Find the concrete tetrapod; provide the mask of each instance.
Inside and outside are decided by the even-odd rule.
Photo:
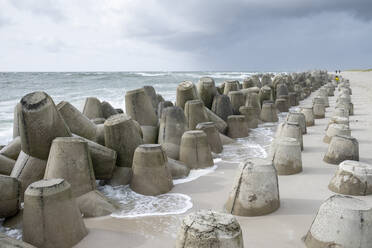
[[[247,94],[246,99],[245,106],[252,107],[256,110],[256,113],[258,119],[261,111],[261,106],[259,98],[257,93],[252,93],[254,92]]]
[[[313,109],[312,107],[302,107],[301,109],[301,113],[303,113],[305,117],[306,122],[306,126],[308,127],[313,126],[315,125]]]
[[[141,128],[143,135],[143,143],[148,144],[156,144],[158,139],[158,130],[159,130],[157,126],[141,126]]]
[[[179,158],[180,145],[182,136],[184,132],[188,130],[186,118],[183,109],[180,107],[168,107],[163,110],[160,121],[159,134],[158,139],[158,143],[161,144],[168,157],[178,160]]]
[[[57,138],[53,141],[45,173],[44,179],[61,178],[67,180],[70,184],[73,197],[76,197],[95,189],[95,178],[91,159],[87,142],[80,138],[76,137],[67,137],[63,138]]]
[[[5,156],[0,154],[0,174],[6,175],[10,175],[15,165],[16,161]]]
[[[103,115],[104,119],[106,119],[113,115],[118,114],[118,111],[108,102],[104,101],[101,103]]]
[[[306,118],[304,114],[303,113],[295,112],[290,112],[287,116],[286,121],[289,122],[296,122],[300,125],[302,132],[302,134],[306,134],[307,133],[306,122]]]
[[[333,116],[329,121],[327,126],[325,130],[327,130],[329,126],[329,125],[334,124],[343,124],[349,127],[350,129],[349,122],[349,118],[345,117]]]
[[[245,105],[245,98],[244,94],[240,91],[230,91],[228,95],[230,99],[231,104],[233,112],[234,115],[238,115],[240,114],[239,109],[240,107]]]
[[[0,151],[0,155],[6,156],[7,157],[13,160],[17,160],[18,157],[21,150],[21,139],[19,136],[15,138],[8,144],[3,148]]]
[[[125,97],[125,109],[126,114],[132,118],[132,119],[137,121],[140,125],[151,126],[158,126],[158,118],[156,114],[150,98],[145,92],[146,91],[142,88],[138,89],[132,90],[126,92]]]
[[[140,194],[153,196],[163,194],[168,192],[172,189],[173,185],[172,176],[167,166],[167,157],[160,144],[145,144],[139,146],[136,150],[134,156],[132,169],[133,171],[133,176],[131,181],[130,186],[134,191]]]
[[[337,105],[333,113],[333,116],[342,117],[349,118],[349,112],[346,108],[342,107],[337,107]]]
[[[224,95],[216,95],[214,98],[212,106],[212,111],[218,116],[225,121],[227,121],[227,117],[233,114],[233,111],[230,99],[228,96]]]
[[[209,77],[203,77],[201,78],[200,78],[197,84],[197,88],[198,94],[200,98],[203,102],[206,107],[210,109],[211,109],[213,101],[214,96],[217,95],[217,90],[215,86],[215,82],[214,82],[213,78]]]
[[[296,139],[288,137],[282,137],[275,141],[275,146],[273,156],[273,164],[276,169],[278,175],[290,175],[298,173],[302,171],[302,166],[301,147],[299,143]]]
[[[19,182],[16,178],[11,177],[2,175],[0,175],[0,218],[3,218],[13,216],[19,211],[20,203],[20,188],[21,186]]]
[[[239,85],[239,81],[235,80],[228,80],[224,81],[224,90],[223,94],[226,95],[230,94],[229,93],[229,92],[234,91],[238,91],[240,89]]]
[[[246,123],[247,121],[248,128],[257,128],[259,123],[259,120],[256,113],[257,113],[255,108],[254,107],[246,106],[241,106],[239,110],[241,115],[244,115],[245,117]]]
[[[336,135],[340,135],[351,136],[351,131],[349,127],[343,124],[330,124],[327,129],[326,133],[323,139],[323,142],[329,144],[331,141],[332,137],[333,137]]]
[[[53,141],[45,172],[44,179],[62,178],[69,182],[71,186],[71,192],[73,197],[77,197],[77,203],[82,213],[87,217],[100,216],[109,214],[116,210],[116,207],[107,199],[96,190],[96,185],[91,158],[90,155],[87,142],[81,138],[73,137],[66,137],[62,138],[57,138]]]
[[[184,163],[191,169],[198,169],[213,166],[213,160],[211,150],[208,141],[207,135],[202,131],[198,130],[189,131],[185,132],[182,136],[180,148],[180,161]]]
[[[245,115],[230,115],[227,120],[228,127],[227,134],[230,138],[240,138],[247,137],[249,134],[249,130],[246,119],[245,120]]]
[[[23,214],[23,240],[40,248],[54,247],[59,248],[68,248],[73,246],[86,236],[88,232],[83,221],[81,214],[72,195],[69,183],[62,179],[52,179],[48,180],[43,180],[35,182],[28,187],[25,193],[24,209]]]
[[[190,130],[194,130],[199,123],[206,122],[209,120],[206,111],[205,111],[203,102],[200,100],[191,100],[186,102],[184,109],[185,115],[187,122],[189,131]]]
[[[100,100],[95,97],[87,97],[85,103],[83,110],[83,114],[89,119],[102,118],[104,118],[102,107]]]
[[[95,124],[85,115],[81,113],[78,109],[68,102],[62,101],[57,106],[57,108],[70,130],[73,133],[85,138],[89,139],[93,141],[96,141],[97,133],[96,135],[97,129],[96,131],[97,128]]]
[[[155,112],[156,113],[158,105],[158,98],[155,90],[153,86],[148,85],[144,85],[146,86],[143,86],[143,88],[147,96],[148,96],[153,107]]]
[[[280,99],[276,99],[275,103],[276,109],[280,112],[287,112],[289,111],[288,102],[286,99],[278,98]]]
[[[315,97],[313,102],[313,110],[314,118],[317,119],[321,119],[325,118],[325,103],[323,98],[319,97]]]
[[[205,107],[206,108],[204,108],[210,122],[212,122],[216,124],[216,127],[220,133],[225,133],[227,128],[227,123],[221,118],[217,115],[211,110]]]
[[[348,196],[334,195],[329,198],[321,205],[315,218],[305,239],[305,244],[307,248],[326,248],[330,247],[355,248],[367,248],[371,247],[372,241],[372,208],[366,201]]]
[[[195,213],[191,213],[183,219],[176,241],[176,248],[243,248],[244,246],[241,227],[235,217],[229,214],[212,211],[201,210]]]
[[[87,142],[92,162],[95,178],[101,180],[105,180],[109,179],[113,176],[113,172],[116,166],[117,154],[114,150],[87,139],[74,135],[75,136],[83,139]]]
[[[42,160],[31,156],[21,151],[12,171],[11,172],[10,176],[18,179],[21,184],[20,195],[21,193],[21,199],[23,199],[23,195],[27,187],[32,183],[39,180],[43,179],[47,162],[46,160]]]
[[[338,164],[346,160],[352,160],[359,161],[359,145],[357,139],[354,138],[349,136],[341,135],[336,135],[334,136],[333,136],[330,143],[328,147],[328,150],[323,159],[326,162],[332,164]]]
[[[339,164],[338,169],[334,176],[329,183],[328,188],[334,192],[347,195],[359,195],[363,196],[372,194],[372,166],[369,164],[350,160],[346,160]]]
[[[303,144],[303,140],[302,131],[300,125],[296,122],[285,122],[282,127],[280,131],[279,137],[289,137],[294,138],[300,143],[301,149],[302,151],[304,148]]]
[[[143,144],[143,141],[137,128],[134,122],[131,118],[124,114],[118,114],[111,117],[105,121],[104,126],[105,146],[114,150],[117,152],[117,166],[126,167],[131,167],[132,165],[133,157],[135,149],[141,144]]]
[[[278,209],[280,205],[278,184],[277,173],[271,161],[260,159],[250,159],[241,164],[233,185],[232,191],[230,193],[227,202],[225,206],[227,211],[232,214],[242,216],[259,216],[268,214]]]
[[[105,184],[108,184],[112,186],[116,186],[125,185],[129,184],[132,178],[133,172],[132,173],[132,168],[126,167],[115,167],[115,169],[113,173],[113,175],[110,180],[105,180]]]
[[[269,102],[264,102],[266,103],[263,103],[260,115],[260,119],[264,122],[276,122],[278,121],[278,117],[276,108],[274,104]]]
[[[13,125],[13,139],[19,136],[20,136],[19,127],[18,114],[18,110],[21,109],[20,105],[22,104],[18,102],[14,108],[14,112]]]
[[[172,107],[174,106],[172,102],[170,101],[162,101],[164,102],[159,102],[157,112],[159,119],[161,119],[162,113],[164,109],[168,107]]]
[[[217,153],[217,154],[222,152],[223,148],[223,147],[220,136],[215,124],[212,122],[205,122],[203,123],[199,123],[196,127],[197,130],[201,130],[205,132],[207,136],[208,142],[208,143],[210,146],[212,152]]]
[[[21,99],[21,103],[18,107],[19,131],[20,131],[22,151],[33,157],[45,160],[48,158],[50,147],[53,140],[57,137],[64,137],[71,136],[71,132],[66,125],[65,122],[57,110],[52,98],[44,92],[35,92],[28,94]]]
[[[176,106],[180,107],[183,109],[184,109],[186,102],[190,100],[194,100],[198,99],[197,92],[195,85],[191,82],[189,81],[186,81],[182,82],[178,85],[176,93]]]
[[[167,158],[168,162],[167,161],[167,166],[171,174],[173,179],[177,179],[184,178],[188,176],[190,172],[190,168],[180,161],[169,158]]]
[[[269,86],[266,85],[264,86],[260,89],[259,96],[259,98],[261,106],[263,106],[263,102],[267,100],[271,101],[272,100],[273,100],[272,94],[272,90],[271,89]]]

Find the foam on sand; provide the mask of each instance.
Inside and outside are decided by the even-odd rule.
[[[193,206],[192,202],[190,197],[186,195],[177,193],[169,193],[156,196],[147,196],[139,194],[130,189],[129,185],[121,186],[116,186],[114,187],[107,185],[98,188],[102,193],[111,199],[115,200],[119,203],[121,207],[119,211],[113,213],[111,216],[117,218],[129,218],[151,216],[155,216],[176,214],[180,214],[184,213]]]

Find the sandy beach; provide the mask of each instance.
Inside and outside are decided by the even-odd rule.
[[[279,176],[280,206],[279,210],[269,215],[258,217],[237,217],[243,231],[244,242],[246,247],[305,247],[302,238],[306,234],[321,203],[335,193],[328,189],[328,184],[338,166],[323,162],[323,156],[327,150],[328,144],[323,143],[324,130],[332,114],[337,96],[337,89],[335,96],[329,97],[330,107],[326,109],[326,119],[317,119],[314,127],[307,128],[307,133],[304,137],[304,149],[302,153],[303,165],[303,173],[287,176]],[[193,207],[184,214],[174,215],[128,218],[120,218],[106,217],[85,219],[86,225],[89,229],[89,234],[75,247],[113,247],[174,247],[176,237],[180,222],[186,214],[201,209],[210,209],[222,211],[230,190],[239,164],[233,163],[219,162],[216,171],[190,182],[176,185],[171,192],[186,194],[192,198]],[[350,117],[350,127],[352,131],[352,136],[358,139],[359,145],[360,161],[372,164],[372,113],[371,82],[372,72],[345,72],[341,75],[349,80],[353,91],[352,100],[354,104],[354,115]],[[301,102],[301,106],[310,105],[315,92],[310,97]],[[366,196],[362,199],[368,200],[372,205],[372,196]]]

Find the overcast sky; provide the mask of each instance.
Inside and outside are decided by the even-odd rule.
[[[0,71],[82,71],[180,70],[295,71],[316,68],[340,69],[357,68],[372,68],[372,0],[0,0]]]

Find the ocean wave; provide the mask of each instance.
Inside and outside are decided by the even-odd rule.
[[[137,72],[133,74],[145,77],[155,77],[166,76],[170,74],[169,72],[160,72],[162,73],[156,72]]]
[[[121,207],[119,211],[113,213],[111,216],[117,218],[129,218],[151,216],[156,216],[176,214],[180,214],[184,213],[191,208],[193,205],[189,196],[183,194],[175,193],[169,193],[156,196],[147,196],[139,194],[130,189],[129,185],[121,186],[117,186],[113,187],[108,185],[97,187],[102,193],[111,199],[115,200],[119,203]]]
[[[173,180],[173,184],[175,185],[184,183],[192,181],[197,179],[202,176],[204,176],[210,173],[215,171],[217,167],[217,165],[215,165],[213,166],[208,168],[200,169],[191,169],[189,175],[185,178],[184,178]],[[217,163],[216,159],[215,158],[214,162]],[[219,158],[218,160],[220,160]]]

